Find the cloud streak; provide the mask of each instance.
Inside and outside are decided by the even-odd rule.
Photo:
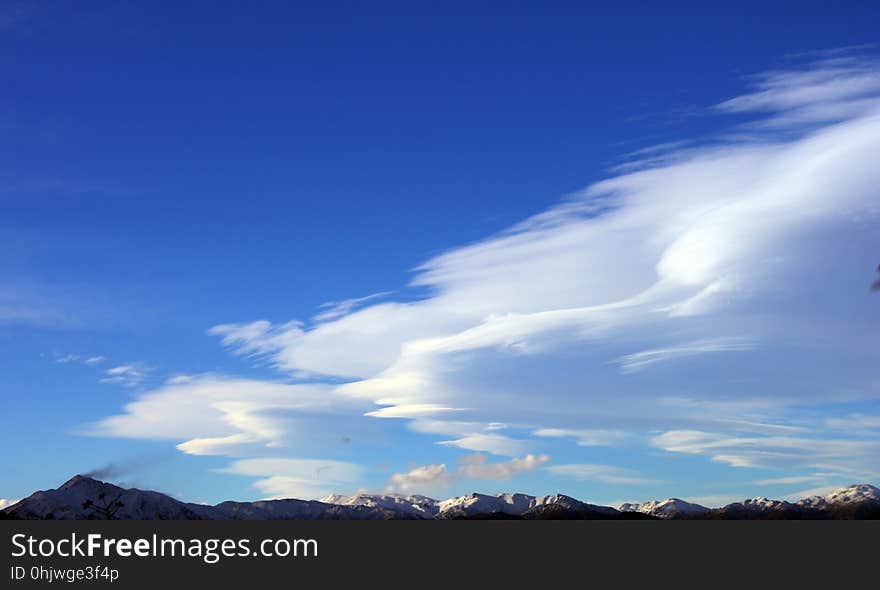
[[[354,310],[371,301],[385,297],[391,294],[388,290],[362,297],[323,303],[320,307],[325,310],[315,315],[313,319],[317,322],[321,322],[330,320],[334,320],[349,314]]]
[[[114,366],[103,371],[104,376],[98,380],[100,383],[111,384],[120,384],[129,387],[134,387],[141,384],[147,376],[151,369],[139,363],[137,364],[130,364]]]
[[[255,458],[236,461],[222,471],[229,474],[255,477],[259,478],[253,485],[269,498],[275,499],[282,498],[317,499],[335,491],[353,489],[362,476],[363,469],[358,465],[347,462],[331,460],[279,458]]]
[[[795,470],[817,469],[838,474],[845,474],[857,479],[872,480],[880,476],[880,440],[831,437],[736,435],[690,430],[676,430],[665,432],[651,439],[651,445],[668,452],[709,456],[714,461],[739,468],[769,468]]]
[[[657,483],[657,481],[641,477],[629,470],[607,465],[589,464],[563,464],[547,467],[548,471],[555,475],[578,480],[595,481],[611,484],[634,485]]]
[[[710,353],[715,353],[737,351],[745,351],[753,349],[756,345],[751,341],[744,338],[718,338],[701,340],[665,348],[642,351],[622,356],[616,359],[623,373],[633,373],[644,369],[652,365],[682,358]]]

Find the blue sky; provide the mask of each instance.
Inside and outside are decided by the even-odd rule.
[[[473,491],[563,492],[598,503],[679,495],[710,504],[753,495],[779,496],[880,478],[877,295],[869,292],[880,246],[876,230],[880,99],[875,2],[738,3],[725,9],[698,4],[619,3],[603,9],[579,3],[323,3],[321,8],[285,3],[94,3],[0,2],[0,385],[4,406],[1,498],[16,499],[82,472],[103,469],[107,479],[201,501],[368,491],[420,492],[440,497]]]

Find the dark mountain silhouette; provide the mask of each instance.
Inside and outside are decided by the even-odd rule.
[[[756,498],[713,509],[675,499],[623,505],[618,509],[586,503],[566,495],[533,496],[522,494],[469,494],[440,501],[422,496],[385,495],[329,496],[325,501],[288,499],[241,502],[227,501],[213,506],[182,502],[159,492],[124,488],[78,474],[56,489],[40,491],[0,511],[1,519],[60,520],[385,520],[403,519],[484,520],[488,519],[525,520],[781,520],[880,519],[880,489],[868,484],[854,485],[838,489],[825,496],[814,496],[794,502]]]

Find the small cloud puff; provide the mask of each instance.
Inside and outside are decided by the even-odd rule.
[[[109,368],[104,371],[104,377],[98,380],[100,383],[119,384],[129,387],[140,385],[151,370],[139,363],[135,364],[120,365]]]

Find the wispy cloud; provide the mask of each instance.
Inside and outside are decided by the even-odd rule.
[[[766,486],[797,484],[821,481],[828,478],[828,474],[811,474],[813,475],[783,477],[760,480],[753,482],[757,485]]]
[[[649,366],[682,358],[711,353],[752,350],[757,344],[746,338],[718,338],[714,339],[705,339],[669,347],[642,351],[625,355],[616,359],[623,373],[631,373],[643,370]]]
[[[825,425],[829,428],[854,434],[860,434],[874,436],[880,435],[880,415],[851,414],[843,417],[832,417],[824,420]]]
[[[289,498],[316,499],[341,490],[351,490],[357,488],[356,483],[362,476],[364,468],[355,464],[342,461],[311,459],[273,458],[255,458],[236,461],[228,467],[220,470],[226,473],[260,478],[253,485],[270,498]]]
[[[446,407],[436,404],[413,404],[408,406],[390,406],[368,412],[364,415],[379,418],[410,418],[422,415],[428,415],[432,416],[448,412],[462,411],[462,408],[454,408]]]
[[[385,291],[366,296],[338,301],[327,302],[320,305],[323,311],[313,317],[314,320],[319,322],[338,319],[348,314],[367,303],[390,295],[391,291]]]
[[[172,441],[182,453],[202,456],[211,455],[241,458],[290,455],[297,449],[333,449],[379,438],[380,421],[363,419],[364,403],[333,396],[331,386],[322,384],[292,384],[207,374],[172,378],[160,386],[140,394],[118,414],[84,426],[79,430],[83,435]]]
[[[880,477],[880,441],[826,436],[807,437],[803,436],[748,436],[690,430],[666,431],[652,438],[650,444],[665,451],[709,456],[715,461],[739,468],[818,469],[838,474],[847,474],[854,478],[870,480]]]
[[[657,483],[656,480],[645,478],[629,470],[613,466],[594,464],[563,464],[546,467],[547,471],[558,476],[580,480],[595,481],[610,484],[637,485],[642,484]]]
[[[600,446],[618,446],[632,436],[625,431],[621,430],[581,429],[582,430],[571,429],[545,428],[547,429],[539,429],[533,432],[534,436],[556,438],[571,438],[575,439],[578,445],[583,447]]]
[[[871,113],[876,107],[876,96],[880,90],[880,76],[877,62],[854,56],[838,55],[824,58],[805,68],[773,71],[754,77],[755,91],[720,103],[717,108],[722,111],[734,113],[772,113],[770,117],[753,122],[753,125],[768,127],[788,127],[838,121]]]
[[[140,385],[144,380],[151,369],[140,363],[134,364],[119,365],[107,369],[103,372],[104,376],[99,381],[100,383],[115,384],[119,384],[130,387]]]
[[[221,337],[222,344],[232,349],[236,354],[245,355],[260,355],[274,353],[283,348],[296,339],[302,332],[301,327],[303,323],[295,321],[278,326],[274,326],[266,320],[259,320],[245,324],[225,324],[214,326],[208,330],[208,334]]]
[[[526,443],[521,440],[514,439],[504,435],[492,433],[474,433],[457,439],[445,441],[441,441],[440,444],[457,447],[463,449],[475,451],[482,451],[500,455],[513,456],[522,453],[527,447]]]
[[[55,361],[56,363],[65,364],[77,362],[80,362],[84,364],[94,366],[102,363],[107,359],[103,356],[84,356],[76,354],[66,354],[64,355],[56,356]]]

